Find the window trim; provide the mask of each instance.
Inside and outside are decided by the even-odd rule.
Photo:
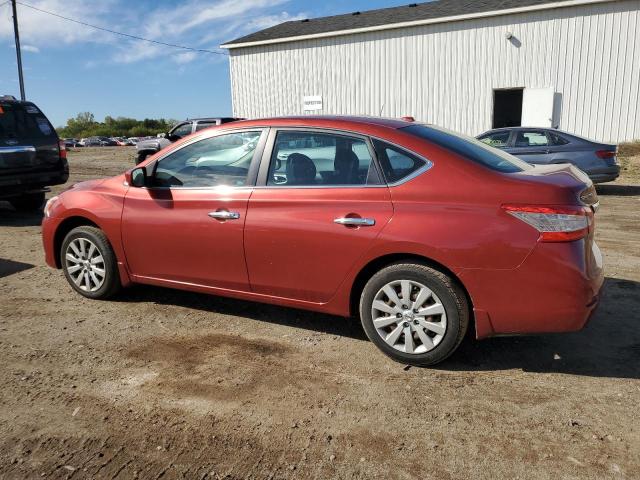
[[[267,189],[325,189],[329,188],[338,189],[369,188],[386,188],[388,185],[379,164],[370,136],[357,132],[352,132],[347,130],[326,128],[327,127],[294,127],[285,126],[283,127],[272,127],[268,137],[267,144],[263,152],[257,182],[254,188]],[[315,132],[321,134],[349,137],[361,140],[366,144],[374,166],[381,181],[379,185],[369,185],[365,184],[361,185],[268,185],[268,175],[272,156],[276,143],[277,134],[282,131],[287,132]]]
[[[220,185],[205,187],[200,186],[196,187],[170,186],[166,187],[162,186],[146,186],[141,188],[152,190],[214,190],[222,188],[227,189],[250,189],[255,188],[259,168],[264,148],[266,144],[269,133],[270,127],[257,126],[255,127],[248,127],[219,130],[201,130],[202,133],[176,148],[172,149],[151,163],[145,166],[146,169],[151,168],[151,172],[147,175],[152,177],[155,173],[158,163],[173,154],[194,143],[216,137],[229,134],[238,133],[260,131],[260,137],[253,155],[247,176],[247,181],[245,185],[239,186],[224,186]]]

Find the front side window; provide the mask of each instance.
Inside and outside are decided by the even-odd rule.
[[[548,146],[549,144],[547,137],[545,133],[541,131],[517,131],[515,146],[516,147],[524,148],[529,147]]]
[[[388,183],[395,183],[406,178],[427,164],[424,160],[404,150],[377,139],[374,142],[374,147],[379,161],[385,177]]]
[[[498,132],[487,135],[481,138],[480,141],[486,144],[496,148],[507,148],[508,142],[510,135],[510,131],[504,132]]]
[[[344,135],[313,132],[280,131],[277,135],[271,158],[267,184],[271,186],[350,186],[372,184],[379,184],[380,180],[367,144],[364,140]]]
[[[204,188],[224,185],[229,186],[243,186],[247,184],[249,169],[261,134],[260,130],[248,132],[236,132],[203,139],[190,144],[170,154],[158,162],[153,175],[153,186],[160,187],[199,187]]]

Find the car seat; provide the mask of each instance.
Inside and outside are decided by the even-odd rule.
[[[314,185],[316,177],[317,171],[315,164],[308,156],[298,153],[292,153],[287,158],[286,174],[287,176],[287,185]]]

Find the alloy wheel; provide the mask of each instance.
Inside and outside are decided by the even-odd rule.
[[[83,291],[94,292],[100,289],[104,283],[106,275],[105,261],[102,254],[97,246],[87,238],[80,237],[72,240],[69,244],[65,253],[66,269],[74,284]]]
[[[443,340],[447,327],[447,320],[445,308],[440,300],[431,289],[420,283],[410,280],[395,280],[384,285],[375,295],[371,310],[374,327],[379,335],[388,345],[401,352],[408,354],[421,354],[434,349]]]

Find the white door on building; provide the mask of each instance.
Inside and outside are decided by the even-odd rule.
[[[523,92],[522,115],[521,125],[528,127],[543,127],[548,128],[553,127],[554,115],[554,97],[555,93],[553,88],[525,88]]]

